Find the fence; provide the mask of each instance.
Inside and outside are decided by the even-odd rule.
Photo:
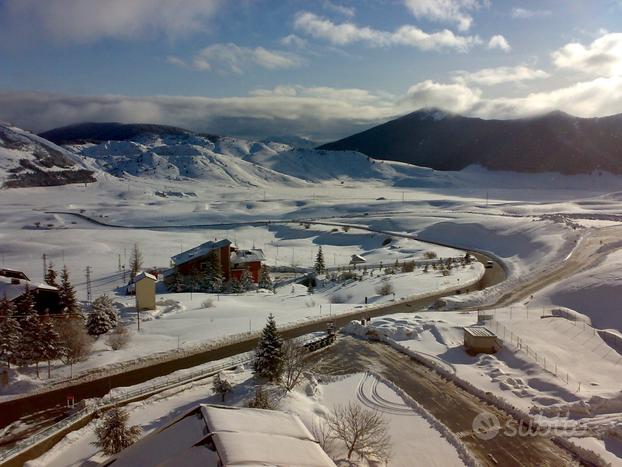
[[[622,337],[614,333],[593,328],[586,318],[578,313],[563,309],[557,308],[548,309],[543,307],[510,307],[498,310],[488,310],[484,312],[478,313],[478,322],[483,322],[496,332],[499,339],[517,352],[522,351],[545,370],[567,384],[570,382],[569,372],[555,361],[549,354],[549,358],[534,347],[527,344],[525,339],[500,322],[497,317],[502,315],[504,320],[510,321],[517,320],[538,320],[545,325],[551,323],[557,326],[557,332],[563,333],[572,332],[572,337],[581,347],[597,354],[600,359],[606,360],[616,365],[622,364]],[[550,318],[563,318],[562,322],[571,325],[567,327],[576,331],[565,331],[559,321]],[[590,347],[588,343],[592,340],[596,340],[596,346]],[[582,381],[575,380],[579,389]],[[596,339],[597,335],[601,339]]]

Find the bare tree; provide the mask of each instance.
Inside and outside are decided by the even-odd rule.
[[[326,420],[318,417],[313,420],[311,428],[311,432],[316,440],[317,440],[321,448],[328,454],[332,450],[334,439],[334,434],[330,426]]]
[[[86,359],[90,352],[93,344],[93,339],[88,334],[81,318],[72,316],[59,320],[57,331],[60,335],[61,349],[61,358],[65,364],[72,364]]]
[[[329,416],[327,422],[335,438],[344,442],[347,450],[347,459],[350,460],[353,452],[365,459],[381,459],[386,460],[390,458],[391,443],[387,430],[387,422],[380,413],[365,409],[356,403],[350,402],[347,406],[337,405]]]
[[[311,370],[311,365],[310,361],[307,357],[309,352],[304,346],[291,340],[287,340],[283,345],[283,373],[281,379],[282,386],[289,392],[297,386],[305,372]]]

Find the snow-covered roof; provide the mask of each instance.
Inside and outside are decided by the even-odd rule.
[[[0,276],[0,298],[6,296],[8,300],[13,300],[25,293],[27,287],[32,291],[39,289],[44,290],[57,291],[58,289],[47,284],[39,284],[21,279],[17,279],[8,277]]]
[[[207,255],[210,251],[231,245],[233,243],[227,239],[216,241],[209,241],[191,249],[187,250],[172,257],[171,258],[174,264],[178,266],[194,259]]]
[[[296,415],[279,411],[207,405],[201,405],[160,430],[149,435],[120,453],[104,465],[141,467],[155,465],[214,466],[241,466],[290,465],[315,467],[336,466],[321,448],[313,436]]]
[[[496,335],[491,331],[487,328],[483,326],[466,326],[468,327],[464,327],[464,331],[471,335],[471,336],[478,337],[495,337]]]
[[[157,277],[156,277],[153,275],[144,271],[135,276],[133,280],[134,283],[146,278],[152,279],[153,281],[157,281]]]
[[[265,256],[262,249],[252,249],[250,250],[238,250],[232,253],[230,259],[231,263],[238,264],[254,262],[260,261],[265,261]]]
[[[367,261],[365,258],[359,255],[355,254],[353,254],[350,262],[351,264],[364,263]]]

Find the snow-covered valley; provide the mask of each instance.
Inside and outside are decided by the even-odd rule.
[[[359,153],[295,149],[279,143],[254,142],[231,138],[142,138],[137,140],[74,145],[65,148],[80,166],[93,171],[97,181],[86,184],[3,189],[0,193],[0,267],[24,271],[33,282],[43,282],[42,256],[59,268],[66,264],[80,301],[87,301],[86,266],[90,267],[92,296],[111,295],[122,320],[131,331],[131,343],[124,349],[112,350],[103,337],[97,339],[89,358],[69,368],[58,360],[51,368],[55,381],[88,370],[212,342],[261,329],[269,313],[273,313],[279,325],[309,322],[327,314],[334,315],[478,282],[485,270],[481,263],[454,267],[449,275],[423,267],[434,258],[463,258],[468,250],[485,252],[502,264],[508,276],[504,282],[485,290],[447,298],[432,311],[423,310],[372,320],[372,326],[408,350],[423,353],[483,392],[488,392],[527,413],[538,407],[547,418],[568,410],[583,424],[602,425],[602,437],[616,437],[622,422],[619,405],[622,356],[614,338],[601,338],[600,330],[622,337],[622,315],[616,305],[620,287],[617,233],[622,229],[622,177],[604,174],[570,176],[492,172],[474,166],[460,172],[441,172],[399,163],[375,161]],[[274,291],[254,291],[231,295],[199,292],[170,292],[159,282],[156,310],[142,313],[141,332],[136,331],[134,297],[124,295],[128,278],[120,266],[127,266],[133,245],[139,245],[147,269],[168,269],[172,256],[207,241],[227,238],[240,248],[262,249],[277,285]],[[541,274],[552,274],[570,261],[581,262],[569,277],[552,277],[546,287],[496,312],[492,327],[519,337],[550,366],[544,367],[532,355],[509,344],[494,356],[468,357],[462,349],[462,327],[477,323],[477,311],[456,311],[456,307],[487,307]],[[5,398],[47,385],[47,375],[36,378],[32,367],[10,371],[9,385],[0,389]],[[312,293],[287,270],[311,270],[321,245],[328,269]],[[333,281],[330,273],[345,273],[354,254],[365,258],[368,267],[359,266],[355,277]],[[592,236],[600,256],[596,265],[579,254]],[[574,311],[544,319],[540,318],[560,306]],[[587,406],[595,407],[598,400],[607,408],[576,415]],[[417,263],[415,271],[404,272],[394,264]],[[385,281],[391,282],[392,292],[383,296],[379,291]],[[568,316],[581,318],[594,327],[583,328]]]

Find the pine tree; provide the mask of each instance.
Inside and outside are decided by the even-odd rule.
[[[64,266],[61,275],[61,282],[59,290],[59,301],[62,309],[64,313],[72,314],[78,312],[78,307],[75,290],[73,286],[70,281],[68,271],[66,266]]]
[[[135,243],[132,250],[130,260],[130,270],[131,272],[130,279],[133,279],[140,271],[142,267],[143,263],[143,259],[141,251],[139,249],[138,244]]]
[[[241,275],[240,284],[243,291],[248,291],[253,289],[254,288],[254,284],[251,272],[247,269],[245,269],[242,273]]]
[[[202,279],[202,288],[208,292],[215,293],[221,292],[223,287],[223,279],[222,268],[218,251],[213,250],[208,253],[207,260],[207,267],[203,278]]]
[[[36,366],[36,372],[38,378],[39,376],[39,369],[38,364],[43,359],[44,347],[41,321],[37,312],[34,306],[34,298],[32,292],[27,288],[24,294],[20,298],[17,308],[22,333],[17,348],[17,353],[19,364],[24,366],[34,363]]]
[[[272,279],[270,275],[270,268],[265,264],[261,266],[259,273],[258,287],[265,289],[273,289],[273,283]]]
[[[226,288],[229,293],[240,293],[244,292],[244,290],[240,282],[237,278],[232,278],[228,283]]]
[[[94,300],[91,311],[88,317],[86,325],[87,330],[90,335],[97,336],[104,334],[111,330],[116,324],[116,314],[112,306],[112,302],[109,297],[103,295]],[[111,314],[114,314],[115,319],[114,323],[111,318]]]
[[[275,382],[279,381],[283,370],[283,353],[282,349],[283,343],[282,339],[277,329],[273,315],[270,314],[266,325],[263,330],[255,352],[255,359],[253,365],[253,370],[256,375],[266,378],[270,381]]]
[[[101,309],[108,316],[113,328],[118,324],[118,316],[114,306],[114,302],[108,295],[104,294],[94,300],[92,305],[93,309]]]
[[[52,262],[50,262],[50,263],[47,270],[45,275],[45,279],[44,279],[47,284],[54,287],[59,288],[58,279],[58,273],[55,271],[54,266]]]
[[[325,264],[324,257],[321,245],[320,245],[316,256],[316,260],[315,262],[314,269],[317,274],[321,274],[325,272],[326,270]]]
[[[6,296],[4,296],[0,301],[0,358],[4,360],[9,368],[13,359],[20,340],[21,340],[21,328],[18,321],[14,316],[16,310],[12,302],[8,300]]]
[[[221,376],[220,372],[216,376],[213,382],[212,389],[214,393],[221,395],[221,401],[225,403],[226,394],[232,391],[232,387],[231,383]]]
[[[131,445],[139,439],[142,431],[139,426],[127,426],[129,415],[126,411],[118,407],[114,407],[107,412],[95,429],[97,439],[93,444],[99,448],[107,455],[112,455],[121,451]]]
[[[48,365],[48,380],[51,376],[51,361],[60,357],[62,353],[62,348],[60,336],[55,327],[50,317],[46,316],[42,322],[41,336],[43,345],[42,350],[42,360],[46,360]]]

